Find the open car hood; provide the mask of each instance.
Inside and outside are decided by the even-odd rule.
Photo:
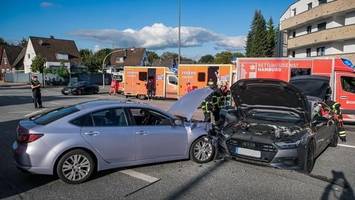
[[[191,120],[194,113],[205,99],[212,93],[213,93],[213,90],[209,88],[203,88],[201,89],[197,89],[192,91],[188,93],[184,96],[182,97],[176,102],[172,105],[168,111],[170,113],[176,116],[182,117],[188,119],[186,120]]]
[[[234,83],[231,87],[231,93],[237,107],[270,107],[274,108],[281,107],[279,108],[298,110],[296,111],[304,112],[308,111],[308,106],[306,98],[302,93],[302,92],[292,85],[286,82],[280,80],[268,79],[244,79]]]

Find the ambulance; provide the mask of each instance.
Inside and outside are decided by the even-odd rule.
[[[124,94],[126,97],[130,96],[134,96],[140,99],[145,99],[147,96],[147,90],[146,86],[148,79],[153,79],[155,84],[155,97],[159,98],[163,98],[176,99],[177,97],[177,88],[178,80],[175,74],[168,69],[170,68],[164,67],[159,67],[151,66],[153,67],[141,66],[124,66],[124,74],[123,78],[124,82]]]
[[[332,100],[340,103],[343,115],[345,121],[351,122],[355,122],[355,72],[351,63],[349,60],[338,58],[313,58],[309,59],[287,58],[238,58],[236,62],[236,79],[232,81],[234,82],[241,79],[256,78],[273,78],[288,81],[293,77],[300,75],[320,75],[330,77],[330,84],[332,91]]]
[[[185,95],[190,89],[194,89],[203,88],[207,86],[209,81],[213,81],[212,82],[217,85],[221,83],[218,82],[228,82],[229,86],[231,85],[233,78],[233,69],[235,68],[233,64],[180,64],[178,68],[178,79],[179,77],[178,85],[178,96],[181,97]]]

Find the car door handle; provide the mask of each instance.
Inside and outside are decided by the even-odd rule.
[[[340,99],[347,99],[349,97],[345,96],[340,96]]]
[[[90,136],[96,136],[100,134],[100,132],[96,131],[88,131],[90,132],[86,132],[83,134]]]
[[[137,130],[136,135],[147,135],[150,133],[148,131],[140,130],[142,131],[138,131]]]

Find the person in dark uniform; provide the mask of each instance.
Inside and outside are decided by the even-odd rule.
[[[33,76],[32,81],[31,79],[31,83],[32,95],[35,108],[43,108],[42,103],[41,97],[41,93],[40,89],[41,85],[39,81],[37,76]]]
[[[149,77],[151,78],[148,78],[148,81],[146,85],[147,91],[148,100],[151,100],[155,95],[155,82],[153,77]]]

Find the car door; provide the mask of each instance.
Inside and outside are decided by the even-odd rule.
[[[136,140],[136,159],[141,160],[162,159],[166,158],[167,160],[172,159],[175,157],[180,157],[186,154],[187,146],[187,131],[184,126],[172,125],[172,120],[166,115],[158,111],[152,109],[144,108],[128,108],[128,112],[131,117],[131,129],[135,132]]]
[[[86,116],[87,121],[92,121],[92,126],[83,126],[81,130],[82,135],[88,143],[92,145],[95,150],[101,155],[104,160],[111,163],[118,163],[130,161],[135,161],[135,136],[132,130],[128,125],[127,117],[123,108],[110,108],[96,111]]]
[[[327,126],[328,119],[327,119],[323,117],[316,117],[318,118],[314,119],[312,123],[313,129],[315,132],[316,151],[316,155],[319,155],[328,145],[329,140],[331,132],[330,127]]]

